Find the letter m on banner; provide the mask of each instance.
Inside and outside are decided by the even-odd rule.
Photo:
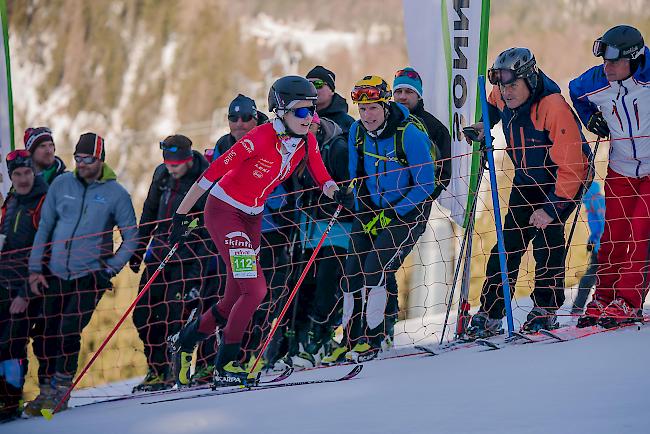
[[[2,31],[2,46],[1,48],[2,60],[0,60],[0,197],[0,203],[3,201],[11,185],[7,170],[6,161],[6,156],[13,148],[13,109],[11,85],[11,80],[9,56],[7,7],[6,0],[0,0],[0,11]]]
[[[480,117],[480,104],[477,99],[477,76],[486,70],[490,4],[490,0],[403,0],[406,35],[410,61],[423,78],[425,108],[449,127],[452,140],[452,177],[449,187],[438,199],[440,204],[451,211],[451,216],[456,223],[465,227],[469,217],[467,213],[474,196],[480,159],[478,150],[467,144],[462,133],[462,128],[472,124]]]

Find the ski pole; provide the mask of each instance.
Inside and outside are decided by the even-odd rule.
[[[298,280],[288,298],[276,321],[257,356],[249,372],[249,378],[251,378],[268,345],[273,337],[283,318],[291,304],[316,257],[325,240],[331,229],[335,224],[342,209],[342,205],[339,204],[323,233],[319,242],[312,253],[309,260],[302,271]],[[356,179],[353,179],[348,188],[349,192],[354,186]]]
[[[582,199],[577,203],[574,220],[570,231],[565,250],[565,262],[566,260],[566,256],[568,256],[568,251],[571,244],[577,221],[579,217],[580,209],[581,211]],[[588,168],[588,172],[587,181],[591,178],[592,174],[592,167],[595,163],[596,156],[599,146],[601,138],[602,137],[598,136],[594,147],[594,151]],[[586,191],[582,193],[584,197]],[[593,170],[595,173],[595,168]]]
[[[513,335],[514,325],[511,302],[511,296],[506,257],[503,230],[502,225],[495,165],[493,152],[492,139],[490,132],[491,126],[489,116],[489,111],[485,87],[485,76],[479,75],[478,80],[478,84],[482,107],[484,129],[491,188],[497,238],[497,242],[502,282],[502,286],[507,322],[508,334],[509,338]]]
[[[113,336],[134,308],[137,303],[149,290],[153,282],[166,265],[167,263],[175,253],[181,242],[177,242],[172,247],[166,256],[149,279],[141,291],[128,308],[101,344],[98,349],[73,383],[67,390],[63,397],[58,402],[54,409],[41,409],[41,413],[46,420],[51,420],[54,414],[59,411],[64,402],[69,398],[71,393],[81,380],[93,364]],[[195,218],[189,225],[186,231],[182,236],[184,240],[190,233],[194,229],[198,226],[198,218]]]

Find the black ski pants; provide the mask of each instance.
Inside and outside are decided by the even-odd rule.
[[[536,307],[541,307],[553,312],[564,303],[565,249],[564,222],[575,206],[564,211],[559,221],[555,220],[544,229],[538,229],[530,225],[529,221],[532,213],[546,202],[546,195],[539,187],[519,187],[515,185],[511,191],[503,231],[506,258],[510,288],[513,294],[522,258],[532,240],[535,263],[535,280],[534,289],[531,296]],[[499,319],[505,317],[505,309],[498,249],[496,243],[491,251],[486,270],[486,278],[482,287],[480,311],[487,312],[490,318]]]

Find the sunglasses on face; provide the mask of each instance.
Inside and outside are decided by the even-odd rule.
[[[97,161],[97,157],[91,156],[83,156],[75,155],[74,158],[75,162],[77,163],[92,164],[96,162]]]
[[[422,81],[420,76],[416,71],[410,70],[400,70],[395,73],[395,78],[405,76],[409,78],[419,80],[420,82]]]
[[[243,123],[244,122],[248,122],[252,120],[253,119],[253,115],[249,114],[235,114],[233,115],[228,115],[228,120],[231,122],[237,122],[238,119],[241,119]]]
[[[11,151],[8,155],[7,153],[6,161],[9,162],[20,159],[24,160],[25,159],[31,158],[31,156],[30,152],[24,149],[20,149],[22,150],[17,150]]]
[[[512,83],[516,81],[517,77],[514,71],[507,69],[489,69],[488,72],[488,78],[489,82],[493,85],[507,85]]]
[[[308,117],[313,117],[315,112],[315,107],[313,106],[309,106],[311,107],[305,107],[295,108],[290,110],[296,118],[303,119],[307,118]]]
[[[324,80],[320,79],[313,79],[315,80],[310,80],[316,89],[320,89],[326,84]]]
[[[164,143],[166,142],[159,142],[159,145],[161,150],[170,152],[174,153],[178,151],[179,149],[179,147],[174,145],[168,145]]]

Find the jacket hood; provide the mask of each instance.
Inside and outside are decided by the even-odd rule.
[[[49,187],[47,183],[43,178],[39,176],[35,176],[34,184],[30,192],[23,196],[17,194],[16,197],[22,198],[29,199],[42,196],[42,195],[47,193],[48,187]]]
[[[207,160],[200,152],[196,150],[192,150],[193,159],[193,163],[192,167],[183,177],[190,177],[193,179],[198,179],[199,175],[205,171],[209,165]]]
[[[644,50],[644,61],[639,66],[633,75],[633,76],[637,81],[646,82],[650,81],[650,49],[646,46]]]
[[[537,88],[532,100],[538,101],[542,98],[552,94],[557,94],[561,93],[560,87],[551,79],[544,73],[540,69],[539,74],[539,81],[542,85]]]
[[[348,104],[346,100],[342,96],[337,93],[335,93],[329,106],[318,113],[318,114],[326,117],[331,116],[338,113],[342,113],[347,114],[348,112]]]
[[[333,121],[327,118],[321,117],[321,121],[319,133],[317,134],[318,142],[324,144],[328,142],[338,135],[342,134],[342,128]]]

